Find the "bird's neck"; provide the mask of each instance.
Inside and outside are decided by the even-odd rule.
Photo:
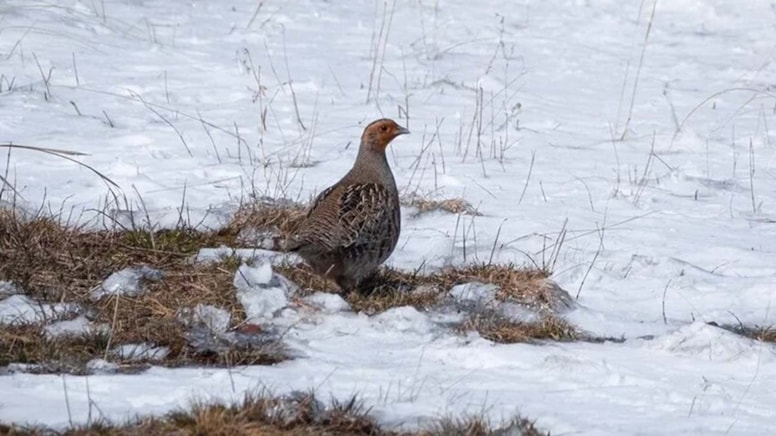
[[[350,172],[353,177],[358,178],[370,177],[379,180],[395,182],[384,151],[377,151],[368,147],[360,147],[356,161]]]

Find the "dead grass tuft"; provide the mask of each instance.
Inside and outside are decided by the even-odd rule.
[[[475,314],[459,326],[460,331],[476,330],[483,338],[499,343],[514,343],[531,342],[543,340],[562,341],[571,341],[587,339],[586,335],[580,332],[565,320],[554,315],[543,315],[536,321],[517,322],[497,313],[482,312]]]
[[[549,434],[536,429],[533,422],[521,417],[515,417],[510,421],[496,428],[483,416],[472,416],[463,418],[445,418],[439,421],[432,429],[422,433],[425,436],[480,436],[503,435],[538,436],[549,436]]]
[[[743,324],[731,325],[725,324],[721,325],[711,321],[709,324],[729,331],[752,339],[764,342],[776,342],[776,326],[771,326],[767,327],[763,326],[747,326]]]
[[[436,200],[416,195],[410,195],[401,199],[402,206],[413,208],[414,210],[413,217],[432,212],[440,211],[455,214],[459,214],[475,216],[482,216],[469,202],[461,198],[457,198]]]
[[[0,366],[6,366],[12,363],[31,364],[30,372],[41,373],[58,373],[63,372],[81,375],[86,374],[86,363],[104,352],[109,341],[107,334],[98,332],[70,335],[57,338],[51,338],[46,335],[42,325],[11,325],[0,328]]]
[[[307,210],[305,206],[289,200],[277,200],[269,198],[262,198],[254,202],[242,205],[238,210],[229,225],[230,228],[239,230],[240,239],[247,242],[253,242],[259,234],[269,235],[272,239],[272,246],[264,248],[278,249],[281,247],[280,242],[291,234],[305,215]]]
[[[85,426],[76,426],[59,433],[52,430],[38,427],[5,426],[5,435],[27,435],[60,434],[71,436],[99,435],[104,436],[133,435],[168,435],[173,434],[188,435],[228,436],[251,435],[272,436],[279,435],[374,435],[391,434],[382,430],[355,397],[344,403],[333,401],[328,405],[323,404],[312,394],[298,393],[282,397],[262,393],[246,395],[242,401],[229,405],[214,403],[195,403],[187,409],[172,412],[162,417],[141,417],[122,424],[117,424],[101,421]]]
[[[257,394],[247,394],[242,401],[228,405],[216,403],[196,403],[188,408],[175,411],[160,417],[140,417],[121,424],[100,421],[87,425],[70,427],[61,432],[42,427],[7,425],[0,424],[0,434],[19,436],[57,435],[78,436],[96,435],[105,436],[134,435],[141,436],[164,435],[252,436],[311,435],[394,436],[482,436],[498,434],[520,434],[526,436],[542,436],[549,435],[536,429],[531,421],[518,417],[496,429],[483,416],[459,419],[449,418],[442,419],[427,428],[412,432],[382,428],[355,396],[344,402],[333,400],[327,405],[318,400],[314,394],[297,392],[286,396],[273,396],[265,392]]]
[[[361,283],[359,292],[342,296],[350,303],[353,310],[373,314],[395,307],[411,305],[421,309],[430,308],[441,303],[453,286],[471,282],[491,283],[499,287],[497,297],[500,301],[517,303],[541,310],[553,309],[557,307],[559,298],[554,288],[548,284],[546,272],[509,264],[472,264],[460,267],[450,267],[428,274],[395,270],[391,268],[382,268],[372,277]],[[275,270],[301,287],[302,294],[319,291],[339,292],[339,288],[332,282],[316,275],[304,264],[282,264],[274,266]]]
[[[511,264],[473,264],[459,267],[450,267],[428,274],[413,273],[384,268],[374,277],[363,284],[361,292],[348,298],[354,309],[370,313],[383,311],[389,308],[405,305],[411,305],[424,309],[439,304],[448,294],[449,290],[456,285],[473,282],[489,283],[498,286],[497,299],[503,302],[513,302],[542,310],[554,305],[555,298],[546,284],[547,275],[543,271],[521,267]]]

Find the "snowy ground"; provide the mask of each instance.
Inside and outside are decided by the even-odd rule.
[[[776,349],[704,324],[709,321],[767,326],[775,324],[776,266],[776,137],[768,128],[776,125],[776,8],[769,2],[671,0],[658,3],[651,23],[651,1],[463,1],[329,2],[321,0],[266,2],[246,1],[65,0],[57,1],[6,0],[0,8],[0,141],[89,153],[78,159],[111,177],[136,212],[142,210],[140,197],[155,225],[174,225],[182,200],[192,221],[214,226],[227,219],[241,199],[252,193],[305,200],[338,178],[351,164],[363,124],[383,115],[401,119],[414,133],[391,144],[389,159],[403,191],[441,198],[464,197],[484,215],[476,217],[435,214],[413,217],[405,212],[401,242],[388,263],[404,269],[488,260],[495,243],[493,261],[546,262],[560,231],[568,230],[552,278],[580,299],[568,319],[592,333],[628,338],[623,344],[494,345],[477,337],[461,338],[436,328],[426,316],[406,307],[371,318],[347,312],[320,315],[295,327],[288,341],[305,357],[275,366],[228,370],[155,368],[141,375],[103,375],[86,378],[17,374],[0,376],[0,421],[67,424],[65,385],[73,421],[86,421],[91,403],[109,417],[164,412],[196,396],[231,397],[262,384],[284,391],[309,388],[342,397],[360,393],[386,424],[409,424],[448,413],[484,411],[496,420],[519,412],[554,434],[771,434],[776,421]],[[8,175],[29,208],[45,203],[90,222],[110,197],[107,184],[82,167],[38,152],[13,150]],[[127,216],[127,205],[108,203],[115,217]]]

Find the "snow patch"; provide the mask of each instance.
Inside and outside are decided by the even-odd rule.
[[[163,360],[169,353],[169,348],[156,346],[148,343],[138,343],[136,344],[124,344],[116,347],[111,350],[111,354],[119,358],[131,361],[146,361]]]
[[[289,304],[289,298],[296,290],[295,286],[282,276],[273,273],[271,264],[267,261],[260,261],[254,265],[242,264],[235,273],[234,284],[237,294],[238,301],[243,305],[248,321],[253,322],[268,321],[275,317],[281,309],[286,308]]]
[[[405,333],[415,333],[423,335],[430,333],[435,327],[428,315],[420,312],[415,308],[411,306],[404,306],[400,307],[392,308],[372,317],[373,324],[378,330],[385,331],[395,331]]]
[[[449,292],[452,297],[462,302],[488,306],[493,305],[496,301],[496,294],[499,288],[495,285],[478,282],[469,282],[471,283],[460,284],[453,287]]]
[[[77,336],[89,334],[108,334],[110,331],[110,327],[106,323],[96,324],[91,322],[83,315],[71,320],[60,321],[50,324],[45,327],[45,333],[49,338],[53,338],[65,336]]]
[[[326,313],[333,313],[346,311],[350,311],[350,305],[340,296],[341,295],[323,292],[315,292],[315,293],[304,298],[304,301]]]
[[[644,342],[644,348],[669,352],[678,355],[688,357],[697,357],[714,361],[720,361],[725,362],[754,357],[766,359],[762,362],[772,361],[776,355],[776,348],[768,344],[760,343],[751,339],[699,321],[679,328],[675,332]]]
[[[21,290],[13,283],[9,281],[4,281],[0,280],[0,297],[13,295],[21,293]]]
[[[274,251],[258,248],[234,248],[223,246],[215,248],[206,248],[200,249],[194,258],[195,262],[204,263],[218,262],[225,258],[236,257],[245,262],[266,261],[273,263],[292,263],[298,260],[298,256],[292,253],[281,253]]]
[[[5,324],[29,324],[43,322],[58,317],[72,313],[77,310],[77,306],[72,304],[59,303],[55,304],[39,303],[23,295],[12,295],[0,301],[0,325]]]
[[[86,363],[86,368],[89,374],[112,374],[118,372],[119,365],[115,363],[109,362],[103,359],[93,359]]]
[[[225,309],[209,305],[204,305],[200,304],[193,308],[184,308],[178,311],[177,318],[186,326],[190,328],[200,325],[205,327],[213,333],[222,333],[226,332],[231,322],[231,315]]]
[[[91,293],[91,299],[97,300],[110,295],[118,295],[134,297],[139,295],[143,292],[142,285],[142,280],[156,281],[161,280],[163,276],[162,272],[156,269],[145,266],[139,267],[129,267],[117,272],[112,273],[108,278],[104,280],[100,286]]]

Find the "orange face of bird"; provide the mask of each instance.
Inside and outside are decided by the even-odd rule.
[[[394,121],[390,119],[381,119],[371,123],[366,127],[362,136],[362,143],[368,144],[378,151],[384,151],[392,140],[397,136],[410,133],[409,130],[399,125]]]

